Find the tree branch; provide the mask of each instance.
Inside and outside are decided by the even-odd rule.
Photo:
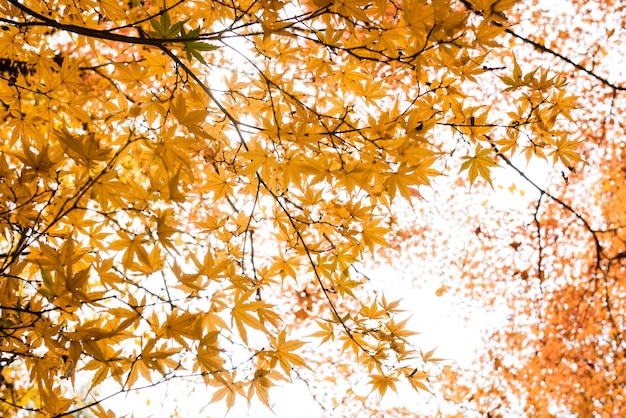
[[[617,85],[612,83],[605,78],[601,76],[573,61],[569,58],[543,45],[528,38],[518,34],[509,28],[504,28],[505,32],[518,39],[532,46],[541,52],[544,52],[554,56],[567,63],[584,72],[590,76],[601,82],[601,83],[614,90],[621,91],[626,91],[626,87]],[[494,22],[495,25],[502,26],[500,23]]]
[[[520,35],[511,29],[507,27],[503,30],[508,34],[520,40],[525,43],[530,45],[541,52],[547,53],[571,65],[577,69],[580,70],[599,81],[603,84],[612,89],[618,91],[626,91],[626,87],[617,85],[612,83],[605,78],[597,74],[558,52],[530,39],[530,38]],[[475,9],[473,5],[467,0],[460,0],[461,3],[470,11],[480,16],[484,16],[482,11]],[[504,27],[504,24],[492,19],[491,18],[490,23],[498,27]]]
[[[38,13],[21,4],[16,0],[8,0],[9,3],[20,9],[23,13],[39,20],[41,22],[19,22],[8,19],[2,18],[2,22],[19,27],[26,26],[48,26],[60,30],[102,40],[107,40],[131,44],[146,45],[160,47],[167,44],[176,43],[192,42],[208,39],[205,37],[194,37],[164,38],[135,37],[112,33],[110,31],[94,29],[70,24],[63,24]]]

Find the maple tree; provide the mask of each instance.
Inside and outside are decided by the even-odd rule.
[[[361,373],[379,397],[403,384],[428,392],[428,364],[437,361],[431,350],[417,347],[398,302],[370,290],[360,265],[389,243],[401,207],[420,204],[420,191],[442,174],[466,176],[473,187],[492,184],[499,165],[520,154],[528,159],[549,157],[567,170],[581,159],[576,151],[580,141],[570,135],[575,98],[568,93],[566,76],[546,68],[521,66],[511,49],[500,44],[511,24],[506,15],[514,0],[365,2],[360,0],[287,2],[271,0],[212,1],[71,1],[0,0],[0,100],[2,107],[0,174],[0,327],[3,417],[24,414],[61,417],[88,410],[101,418],[115,415],[102,404],[116,395],[175,382],[203,383],[212,388],[212,401],[233,406],[238,399],[257,400],[271,407],[269,389],[307,374],[312,365],[325,361],[309,346],[322,343],[337,364],[333,375],[320,373],[321,385]],[[335,394],[327,408],[369,408],[372,397]],[[81,380],[90,382],[85,390],[75,390]]]

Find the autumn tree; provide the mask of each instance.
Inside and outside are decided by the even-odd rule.
[[[431,256],[440,258],[435,268],[443,277],[440,295],[464,296],[468,317],[474,312],[489,310],[499,321],[486,333],[480,355],[472,367],[460,367],[450,364],[443,369],[445,380],[441,396],[447,400],[448,415],[463,417],[544,416],[614,417],[626,415],[626,360],[625,295],[626,243],[624,146],[626,135],[623,121],[626,108],[623,62],[626,10],[621,2],[592,2],[572,0],[551,6],[543,2],[525,2],[506,14],[515,24],[507,28],[504,43],[511,45],[520,68],[533,68],[537,63],[567,75],[568,81],[564,95],[578,97],[576,106],[566,112],[574,127],[567,138],[574,152],[580,151],[580,159],[569,153],[561,168],[551,172],[520,159],[498,156],[500,164],[521,181],[506,194],[518,202],[515,209],[498,210],[502,205],[484,192],[476,190],[450,200],[449,222],[460,227],[452,232],[428,231],[422,219],[408,224],[395,240],[417,258]],[[416,240],[424,238],[446,243],[462,240],[464,251],[460,254],[449,247],[410,249]],[[454,205],[457,200],[470,201],[477,195],[481,195],[476,204]],[[530,144],[536,150],[543,150],[546,144],[541,140]],[[550,163],[562,157],[545,154],[545,159]],[[446,201],[441,193],[439,205]]]
[[[212,400],[231,406],[240,398],[272,405],[268,391],[274,386],[298,378],[318,379],[317,387],[363,375],[373,395],[340,392],[319,400],[321,406],[348,415],[401,384],[428,391],[428,364],[435,360],[428,343],[416,345],[399,303],[371,290],[360,266],[390,242],[390,231],[396,231],[399,210],[421,205],[420,190],[435,189],[440,174],[466,179],[476,188],[491,185],[498,172],[492,169],[521,154],[527,159],[550,158],[568,170],[581,159],[576,152],[579,140],[570,136],[574,97],[566,90],[567,76],[540,65],[524,66],[504,41],[510,36],[509,10],[515,1],[292,1],[72,1],[0,0],[0,102],[2,106],[0,173],[1,414],[60,417],[87,410],[99,417],[114,415],[102,403],[116,395],[180,381],[211,386]],[[334,369],[312,374],[310,368],[333,361]],[[321,342],[329,356],[319,355],[314,347]]]

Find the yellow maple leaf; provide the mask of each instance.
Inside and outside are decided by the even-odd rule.
[[[493,150],[490,148],[483,148],[477,144],[474,156],[463,156],[464,161],[461,166],[460,171],[468,170],[468,173],[471,186],[474,182],[479,175],[490,185],[492,185],[491,172],[491,168],[498,166],[496,162],[491,155]]]
[[[390,389],[395,392],[397,392],[396,384],[399,380],[396,376],[390,375],[379,374],[375,374],[370,377],[369,383],[372,387],[372,391],[377,391],[380,397],[384,396],[388,389]]]

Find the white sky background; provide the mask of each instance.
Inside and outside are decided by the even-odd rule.
[[[366,272],[376,289],[383,292],[388,300],[404,299],[401,307],[407,310],[406,314],[412,316],[408,328],[422,333],[414,339],[424,351],[437,348],[436,357],[446,358],[445,364],[457,364],[469,367],[475,358],[475,351],[480,349],[485,331],[491,327],[497,327],[506,323],[506,311],[499,314],[473,309],[469,321],[467,307],[451,293],[437,298],[435,292],[442,284],[442,278],[436,274],[425,274],[421,260],[415,260],[408,272],[387,264]],[[248,410],[244,402],[230,413],[228,417],[241,417],[262,418],[281,417],[315,418],[324,416],[302,382],[295,381],[293,385],[277,388],[270,392],[275,405],[273,413],[257,402]],[[490,204],[503,212],[522,209],[537,201],[539,193],[508,166],[494,170],[494,189],[488,198]],[[420,413],[434,415],[440,407],[444,417],[447,408],[444,402],[425,393],[417,393],[403,385],[398,385],[398,394],[389,391],[383,400],[383,405],[401,405]],[[560,169],[547,162],[532,160],[529,165],[521,156],[513,161],[532,181],[544,190],[550,185],[550,179],[556,182],[563,181],[560,177]],[[543,8],[565,14],[570,13],[560,0],[545,0]],[[224,417],[225,409],[220,405],[211,405],[204,410],[207,417]],[[623,67],[623,56],[614,56],[616,63],[613,67],[619,75]],[[190,395],[207,402],[211,397],[205,394],[203,399],[204,388],[197,388],[197,393]],[[166,417],[155,404],[154,417]],[[414,286],[415,281],[409,280],[407,276],[419,277],[420,288]],[[461,205],[481,204],[476,198],[474,202],[457,202]],[[519,191],[513,193],[508,189],[514,183]],[[455,225],[440,225],[439,227],[455,228]],[[442,203],[434,200],[430,203],[435,206]],[[190,413],[189,417],[197,416]],[[451,184],[454,179],[448,179]],[[423,194],[428,195],[428,189]]]
[[[436,274],[425,274],[420,260],[414,260],[414,265],[407,272],[390,265],[383,265],[367,273],[376,289],[383,292],[388,300],[403,299],[401,306],[412,317],[408,328],[421,333],[413,339],[425,352],[437,347],[436,357],[445,358],[444,364],[457,364],[469,366],[474,358],[475,351],[481,347],[484,331],[490,327],[501,325],[506,321],[506,314],[498,315],[484,311],[472,311],[471,320],[467,320],[467,309],[454,295],[446,294],[438,298],[435,293],[442,284],[442,278]],[[315,418],[326,416],[312,398],[303,382],[294,379],[294,383],[269,390],[275,406],[273,412],[255,400],[249,407],[241,399],[228,414],[223,402],[209,404],[213,391],[199,384],[189,392],[191,385],[174,383],[162,384],[140,392],[115,397],[103,404],[105,408],[111,408],[118,414],[133,413],[136,418],[150,417],[168,418],[177,410],[181,417],[233,417],[268,418],[279,417]],[[509,167],[496,169],[493,174],[495,187],[489,198],[491,203],[504,211],[525,207],[538,196],[535,190]],[[445,415],[446,407],[444,401],[425,393],[418,393],[400,383],[398,394],[389,391],[383,400],[383,405],[401,405],[422,414],[436,414],[438,407]],[[548,171],[553,169],[549,164],[534,162],[527,166],[525,160],[515,161],[538,186],[545,186]],[[524,191],[525,195],[507,190],[512,183]],[[211,79],[211,87],[220,89],[218,78],[213,75]],[[418,288],[414,286],[414,280],[406,280],[411,275],[418,277],[421,284]],[[477,202],[457,202],[461,205],[481,204]],[[454,228],[454,225],[439,225],[433,227]],[[435,199],[430,204],[435,205],[441,204]],[[104,388],[100,394],[107,394]],[[427,196],[429,192],[425,190],[423,194]],[[446,181],[452,184],[453,178]]]

